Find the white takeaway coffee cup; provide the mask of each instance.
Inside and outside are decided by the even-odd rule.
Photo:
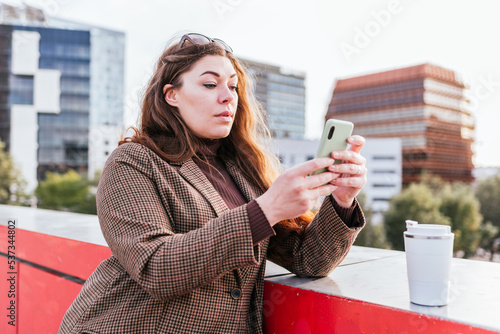
[[[453,251],[453,245],[454,235],[451,231],[450,226],[430,224],[419,224],[415,221],[407,220],[406,223],[407,231],[404,232],[404,238],[410,296],[410,301],[416,304],[428,306],[442,306],[448,304],[448,297],[450,281],[450,270]]]

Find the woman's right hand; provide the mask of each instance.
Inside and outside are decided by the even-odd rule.
[[[317,158],[296,166],[288,170],[278,177],[267,191],[256,200],[268,220],[272,226],[285,219],[294,218],[312,209],[319,197],[333,192],[336,187],[329,183],[339,175],[331,172],[325,172],[320,174],[309,176],[312,172],[322,168],[327,168],[334,164],[334,160],[330,158]]]

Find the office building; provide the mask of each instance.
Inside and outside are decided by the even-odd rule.
[[[417,181],[425,173],[438,176],[447,181],[473,182],[472,148],[474,125],[467,99],[467,87],[456,72],[431,64],[424,64],[411,67],[337,80],[326,117],[347,120],[355,123],[354,133],[367,137],[382,138],[389,137],[402,139],[403,160],[402,164],[404,185]]]
[[[43,179],[47,171],[62,172],[72,169],[85,174],[98,168],[96,163],[89,166],[89,153],[97,151],[91,147],[100,147],[109,153],[109,148],[102,146],[98,139],[109,140],[110,129],[100,130],[101,136],[91,129],[113,126],[121,129],[123,122],[123,72],[124,34],[103,29],[75,24],[48,18],[41,10],[25,5],[17,7],[0,4],[0,124],[0,135],[28,183],[28,191],[34,190],[39,180]],[[105,53],[105,46],[108,42],[110,51]]]
[[[124,129],[124,64],[125,36],[123,32],[83,24],[60,19],[52,18],[50,22],[52,26],[56,26],[61,29],[83,29],[90,32],[91,47],[90,52],[90,105],[89,128],[88,169],[88,175],[92,178],[96,172],[102,169],[109,155],[117,146],[118,141]]]
[[[286,138],[276,138],[272,140],[272,151],[279,159],[281,163],[283,169],[288,169],[294,166],[310,160],[314,158],[316,153],[317,148],[319,144],[319,140],[302,140]]]
[[[263,107],[267,112],[267,121],[273,137],[280,138],[303,139],[305,134],[305,73],[286,69],[271,65],[243,59],[239,58],[247,67],[250,73],[256,82],[255,95]]]
[[[362,150],[362,155],[366,158],[367,174],[367,183],[363,191],[366,195],[367,202],[373,211],[372,223],[377,224],[382,222],[382,214],[389,209],[389,200],[394,196],[400,193],[402,188],[402,140],[399,138],[367,138],[365,145]]]

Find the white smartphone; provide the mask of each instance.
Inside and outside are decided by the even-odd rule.
[[[343,120],[329,119],[325,124],[316,155],[316,158],[321,157],[331,157],[331,153],[334,151],[341,151],[346,150],[348,144],[347,140],[352,134],[353,128],[354,126],[352,122],[344,121]],[[328,171],[324,168],[316,171],[311,174],[313,175]],[[335,164],[341,163],[341,160],[335,160]]]

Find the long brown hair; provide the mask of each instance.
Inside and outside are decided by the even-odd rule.
[[[177,108],[170,105],[165,101],[163,89],[164,85],[171,84],[173,88],[180,88],[182,84],[181,75],[190,70],[197,61],[208,55],[218,55],[226,57],[230,60],[238,76],[238,103],[234,123],[229,135],[221,140],[221,145],[218,152],[222,157],[233,159],[246,178],[252,182],[264,192],[269,188],[278,174],[279,160],[266,150],[264,145],[270,145],[271,141],[270,133],[264,121],[264,112],[253,95],[253,81],[244,66],[230,53],[216,43],[200,44],[185,42],[180,49],[177,42],[166,49],[157,62],[155,71],[146,89],[142,104],[140,128],[132,128],[136,135],[120,140],[119,145],[128,142],[135,142],[146,146],[167,162],[180,162],[185,161],[197,155],[203,143],[201,139],[195,136],[183,120]],[[305,226],[301,219],[293,219],[280,222],[281,228],[275,229],[280,236],[284,236],[293,233],[301,234]]]
[[[157,63],[155,71],[146,89],[142,104],[142,116],[139,128],[132,128],[136,135],[120,140],[119,145],[128,142],[135,142],[140,143],[152,150],[167,162],[181,162],[189,159],[196,155],[203,143],[201,139],[194,135],[183,120],[177,108],[170,105],[164,99],[163,87],[167,84],[172,84],[172,88],[180,88],[182,84],[181,75],[190,70],[197,61],[208,55],[218,55],[227,57],[231,62],[238,76],[238,103],[234,123],[228,137],[221,139],[220,155],[234,160],[247,179],[252,181],[263,191],[267,190],[278,174],[277,159],[272,155],[268,153],[264,146],[266,139],[270,140],[269,130],[265,124],[263,111],[251,92],[253,83],[246,70],[234,56],[215,43],[210,43],[201,45],[185,42],[182,48],[175,44],[167,48],[163,53]]]

